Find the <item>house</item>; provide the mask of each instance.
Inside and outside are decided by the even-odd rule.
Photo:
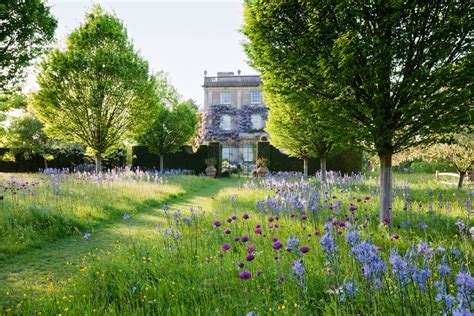
[[[216,76],[208,76],[205,70],[204,75],[204,107],[202,115],[201,132],[202,143],[216,140],[222,142],[222,161],[243,167],[252,167],[255,162],[257,141],[263,136],[268,137],[264,130],[268,110],[263,101],[261,88],[262,82],[259,75],[242,75],[239,70],[236,75],[232,72],[218,72]]]

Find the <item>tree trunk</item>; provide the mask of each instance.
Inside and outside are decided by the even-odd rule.
[[[392,153],[387,154],[379,155],[381,165],[380,174],[380,219],[381,223],[391,224],[392,212],[392,169],[391,171],[392,163]]]
[[[320,163],[321,181],[324,184],[328,183],[327,182],[327,177],[326,162],[326,158],[327,157],[323,156],[321,157],[320,158]]]
[[[164,162],[164,156],[162,155],[160,155],[160,174],[163,174]]]
[[[48,164],[47,159],[43,157],[44,161],[44,166],[45,170],[48,169]]]
[[[462,188],[463,181],[465,176],[465,172],[459,172],[459,177],[460,175],[457,188],[460,189]]]
[[[304,158],[303,161],[304,164],[303,169],[303,174],[306,179],[308,176],[308,158]]]
[[[95,169],[96,173],[100,173],[102,170],[102,157],[98,156],[96,158],[95,156],[96,171]]]

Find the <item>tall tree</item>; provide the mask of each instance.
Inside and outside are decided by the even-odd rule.
[[[36,155],[42,156],[44,160],[45,170],[48,166],[47,161],[52,150],[53,142],[45,133],[43,129],[43,125],[33,114],[27,113],[12,120],[11,124],[8,129],[7,136],[7,143],[14,154],[21,154],[26,160]]]
[[[97,5],[86,16],[86,21],[68,36],[66,50],[53,50],[41,64],[41,71],[38,77],[40,89],[34,96],[33,107],[44,124],[46,132],[51,137],[85,145],[96,162],[96,172],[101,171],[103,157],[113,151],[122,141],[139,133],[148,127],[150,118],[157,109],[156,83],[149,73],[148,64],[134,49],[132,44],[128,39],[125,27],[117,17],[104,11]]]
[[[198,117],[193,105],[186,102],[163,107],[160,111],[154,118],[153,123],[149,129],[145,133],[139,137],[139,142],[148,147],[149,151],[160,156],[160,172],[164,172],[164,155],[178,151],[184,144],[192,140],[192,137],[196,134],[198,125]]]
[[[245,0],[245,21],[243,31],[248,40],[244,45],[253,66],[261,71],[265,89],[270,93],[293,91],[311,97],[320,97],[331,101],[327,109],[331,119],[334,133],[348,135],[363,148],[378,155],[381,164],[380,189],[380,219],[391,219],[392,184],[391,173],[392,155],[409,147],[433,141],[437,133],[444,133],[456,130],[459,124],[472,122],[472,111],[471,107],[473,75],[472,23],[473,7],[472,2],[451,0],[423,1],[362,1],[358,2],[343,0],[328,2],[302,1],[294,2]]]
[[[269,115],[265,130],[270,134],[270,142],[276,147],[283,150],[289,155],[303,160],[304,166],[304,176],[308,177],[308,162],[309,158],[320,157],[321,182],[326,184],[326,158],[334,142],[330,139],[325,122],[317,110],[320,106],[311,104],[311,100],[304,99],[299,95],[285,95],[269,94],[265,96],[266,104],[269,108]]]
[[[3,0],[0,4],[0,91],[5,93],[5,90],[13,88],[17,84],[24,78],[24,69],[29,66],[32,60],[43,52],[45,45],[49,43],[53,38],[55,29],[57,25],[56,19],[51,15],[49,7],[41,0],[29,0],[25,1],[11,0]]]

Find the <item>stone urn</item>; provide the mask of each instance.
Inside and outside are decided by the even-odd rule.
[[[205,170],[206,175],[210,177],[216,177],[217,173],[217,169],[213,166],[208,166]]]
[[[257,176],[260,177],[265,177],[269,174],[269,170],[267,166],[259,166],[261,167],[257,168],[256,173],[257,171]]]

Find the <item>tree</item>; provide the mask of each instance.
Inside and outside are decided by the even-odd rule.
[[[325,122],[316,110],[320,107],[311,104],[311,100],[305,100],[299,95],[282,95],[270,94],[265,96],[266,104],[269,108],[269,115],[265,130],[270,134],[270,142],[276,147],[285,151],[289,156],[296,157],[303,160],[304,164],[304,176],[308,177],[308,158],[319,157],[322,183],[326,183],[326,158],[333,145],[332,139],[330,140]]]
[[[7,143],[11,150],[15,154],[21,154],[26,160],[37,155],[42,156],[44,160],[45,168],[48,168],[47,161],[51,153],[53,142],[46,134],[43,129],[43,124],[35,117],[32,114],[28,113],[17,118],[13,119],[7,133]]]
[[[20,93],[11,93],[7,94],[0,94],[0,136],[3,144],[4,136],[6,135],[5,122],[8,116],[8,112],[12,110],[22,109],[26,109],[27,105],[27,99],[25,95]]]
[[[459,174],[458,190],[462,187],[463,181],[465,176],[468,171],[472,171],[474,164],[474,134],[470,133],[458,133],[452,135],[453,142],[449,143],[434,144],[428,148],[426,156],[431,161],[442,161],[453,165]]]
[[[40,90],[33,95],[33,107],[39,118],[45,125],[46,133],[51,137],[85,145],[96,162],[96,172],[102,171],[102,158],[118,147],[123,140],[133,137],[149,126],[149,119],[157,109],[156,83],[149,73],[148,64],[133,48],[132,43],[128,40],[126,30],[121,21],[113,15],[104,12],[97,6],[87,14],[85,22],[68,36],[66,49],[62,51],[57,49],[49,53],[47,57],[41,64],[41,72],[38,77]]]
[[[8,0],[3,0],[0,6],[0,91],[4,91],[11,88],[20,82],[24,77],[24,69],[30,65],[32,59],[40,55],[44,50],[44,46],[50,42],[53,38],[57,23],[56,19],[51,15],[49,7],[45,5],[42,0],[30,0],[26,1]]]
[[[261,72],[265,88],[268,93],[292,92],[327,100],[329,117],[332,124],[331,132],[336,135],[345,135],[364,149],[377,154],[381,163],[380,200],[380,221],[391,219],[392,184],[391,163],[393,154],[416,145],[435,141],[436,135],[454,131],[461,124],[472,122],[472,114],[470,110],[473,75],[473,52],[471,42],[474,34],[471,23],[473,7],[470,1],[367,1],[283,2],[268,2],[249,0],[245,2],[243,31],[248,40],[244,45],[253,66]]]
[[[154,118],[153,123],[149,129],[144,134],[139,137],[139,142],[148,147],[149,151],[160,156],[160,172],[163,173],[164,154],[173,153],[177,151],[186,143],[190,141],[197,131],[198,123],[198,116],[192,105],[186,102],[163,107],[160,111]]]

